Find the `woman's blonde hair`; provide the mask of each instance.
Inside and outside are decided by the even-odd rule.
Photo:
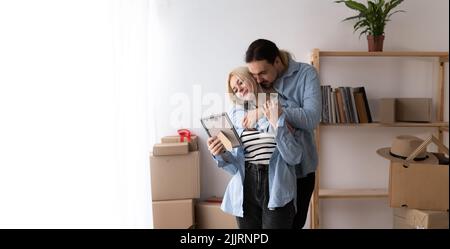
[[[238,67],[231,71],[228,76],[227,85],[228,96],[232,102],[238,105],[242,105],[243,106],[245,101],[241,99],[239,99],[233,91],[230,85],[232,76],[236,76],[237,78],[243,82],[247,82],[247,83],[252,85],[253,89],[253,93],[256,101],[258,92],[261,92],[260,87],[255,80],[249,71],[247,67]]]

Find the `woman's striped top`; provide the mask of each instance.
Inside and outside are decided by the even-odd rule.
[[[245,161],[255,164],[263,164],[268,165],[271,157],[275,149],[276,145],[275,138],[273,134],[264,133],[259,131],[243,131],[241,138],[242,143],[244,149]]]

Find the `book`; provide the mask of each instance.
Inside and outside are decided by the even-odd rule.
[[[366,110],[368,123],[373,123],[372,118],[370,110],[370,106],[369,105],[368,100],[365,89],[364,87],[356,87],[355,90],[355,92],[361,93],[363,98],[365,110]]]
[[[358,116],[355,100],[354,96],[355,90],[356,92],[355,88],[349,88],[351,101],[352,107],[352,111],[353,111],[352,113],[354,117],[354,122],[356,123],[360,123]]]
[[[342,89],[341,88],[337,88],[336,91],[336,96],[339,113],[340,121],[340,123],[347,123],[347,121],[344,110],[344,105],[342,93]]]
[[[360,92],[354,92],[354,94],[355,102],[360,123],[368,123],[368,117],[365,106],[364,102],[364,98],[362,93]]]

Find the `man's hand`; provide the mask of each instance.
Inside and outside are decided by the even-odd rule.
[[[249,129],[254,128],[254,127],[257,122],[259,118],[258,113],[258,109],[256,109],[248,111],[244,118],[242,122],[243,127],[247,129]]]
[[[208,150],[209,150],[211,154],[215,156],[220,155],[225,152],[225,149],[221,141],[215,136],[213,137],[208,138],[207,142],[208,146]]]
[[[282,114],[282,110],[280,106],[279,107],[278,102],[274,101],[271,100],[271,101],[266,102],[263,107],[263,112],[266,117],[271,125],[272,125],[272,127],[276,129],[279,116]]]

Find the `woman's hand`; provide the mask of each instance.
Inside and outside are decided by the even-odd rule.
[[[259,118],[259,116],[258,109],[254,109],[247,112],[242,122],[242,126],[247,129],[249,129],[254,128],[254,127],[257,122]]]
[[[263,112],[266,117],[273,128],[277,129],[277,125],[278,119],[282,112],[281,108],[278,104],[278,102],[273,101],[269,101],[265,103],[263,107]]]
[[[208,138],[207,142],[208,148],[211,154],[215,156],[220,155],[225,152],[225,149],[221,141],[215,136]]]

